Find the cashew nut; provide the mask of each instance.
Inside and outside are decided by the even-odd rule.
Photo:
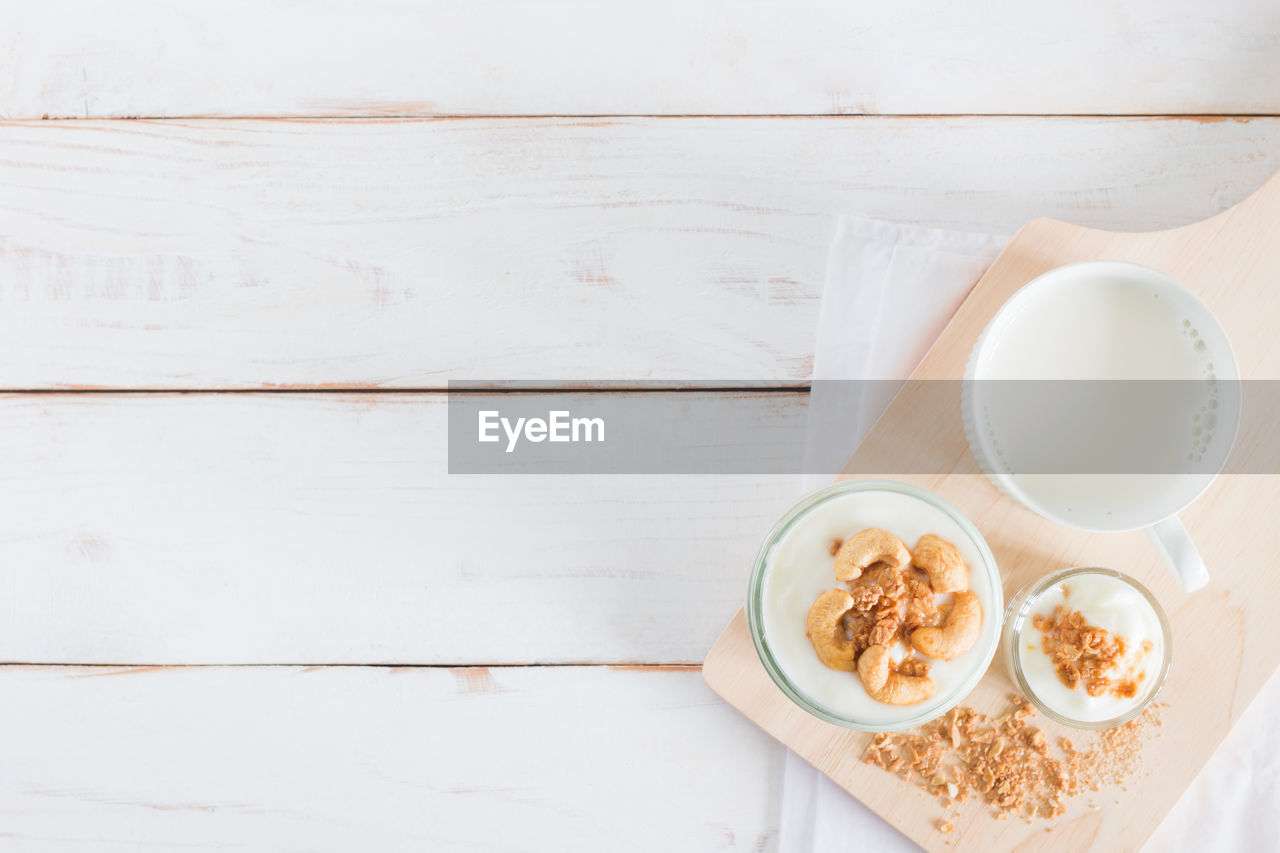
[[[856,669],[855,659],[857,652],[853,640],[848,637],[840,620],[853,606],[853,599],[847,590],[836,588],[824,592],[816,598],[808,613],[806,632],[819,658],[824,665],[832,669],[851,672]]]
[[[926,534],[921,537],[911,555],[911,562],[928,576],[932,590],[936,593],[944,593],[967,589],[967,567],[958,549],[952,544],[933,534]]]
[[[842,581],[849,581],[858,578],[866,568],[877,562],[881,562],[894,569],[900,569],[906,566],[911,558],[910,553],[903,542],[897,537],[881,529],[870,528],[861,531],[845,541],[835,555],[834,568],[836,579]]]
[[[938,627],[922,627],[911,633],[911,645],[924,655],[941,660],[949,660],[971,649],[979,637],[983,615],[978,596],[968,590],[955,593],[953,606],[944,623]]]
[[[934,684],[928,677],[905,675],[891,670],[891,659],[888,647],[883,645],[870,645],[857,660],[857,670],[870,696],[880,702],[897,705],[913,704],[927,699],[933,694]]]

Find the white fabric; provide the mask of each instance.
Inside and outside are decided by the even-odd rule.
[[[830,255],[816,347],[814,379],[906,379],[953,313],[1004,244],[1007,238],[850,218],[841,221]],[[1280,678],[1273,677],[1153,837],[1147,850],[1172,851],[1271,850],[1280,836],[1280,728],[1273,723],[1280,715]],[[868,850],[886,853],[917,851],[916,845],[793,753],[786,753],[780,809],[780,853],[833,853]],[[810,405],[809,448],[841,448],[846,460],[893,396],[896,383],[878,383],[869,391],[818,381]],[[806,474],[805,491],[829,482],[832,472]],[[850,400],[850,393],[861,393],[869,399]],[[852,418],[830,416],[850,411]]]
[[[826,383],[822,380],[906,379],[1007,240],[1003,237],[900,225],[877,220],[842,218],[829,258],[815,354],[806,461],[806,491],[827,482],[847,460],[900,386],[888,381],[864,388],[852,383]],[[835,468],[821,467],[826,459],[834,459]],[[866,395],[865,399],[849,399],[854,394]]]

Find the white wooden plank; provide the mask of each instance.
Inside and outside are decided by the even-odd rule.
[[[847,213],[1005,232],[1040,214],[1108,228],[1148,229],[1201,219],[1244,197],[1280,166],[1280,120],[960,119],[737,119],[145,122],[41,122],[0,125],[0,387],[437,387],[448,378],[807,380],[826,255],[837,215]]]
[[[33,851],[207,848],[273,851],[426,850],[455,851],[774,850],[774,786],[782,748],[713,696],[695,671],[622,671],[603,668],[465,670],[356,668],[224,668],[132,670],[0,668],[0,722],[9,733],[0,749],[0,835],[6,848]]]
[[[396,114],[474,114],[1211,113],[1280,112],[1280,23],[1266,0],[1206,4],[1195,0],[1087,0],[1059,5],[992,0],[979,4],[821,0],[745,4],[728,0],[662,0],[633,4],[565,0],[513,3],[496,0],[377,0],[365,3],[222,0],[169,6],[143,0],[120,0],[107,11],[90,0],[48,0],[9,8],[0,38],[0,114],[21,117]]]
[[[797,496],[798,476],[461,476],[448,474],[445,395],[268,394],[80,395],[0,396],[0,660],[39,663],[360,663],[699,662],[743,597],[749,565],[763,533]],[[767,430],[805,417],[805,394],[770,396],[767,409],[749,395],[736,395],[743,415]]]

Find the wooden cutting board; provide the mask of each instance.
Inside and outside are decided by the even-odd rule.
[[[1225,474],[1183,515],[1213,577],[1208,587],[1191,594],[1183,592],[1144,533],[1089,534],[1046,522],[1002,495],[982,475],[966,450],[958,406],[951,417],[935,419],[936,446],[956,448],[950,473],[900,477],[948,498],[972,519],[987,538],[1000,567],[1006,599],[1031,580],[1064,566],[1097,565],[1121,568],[1146,583],[1167,610],[1173,633],[1173,664],[1163,694],[1163,725],[1142,752],[1144,772],[1120,788],[1074,798],[1066,815],[1054,821],[997,820],[975,797],[963,805],[950,836],[937,830],[943,807],[913,786],[859,760],[870,736],[820,722],[792,704],[772,683],[756,657],[742,611],[733,620],[705,659],[704,678],[715,692],[929,851],[1123,851],[1140,849],[1280,663],[1280,476]],[[1280,379],[1280,175],[1249,198],[1210,220],[1173,230],[1149,233],[1113,233],[1037,218],[1021,229],[979,282],[913,375],[912,379],[961,379],[972,346],[994,313],[1020,287],[1047,270],[1071,262],[1096,259],[1128,260],[1165,272],[1193,289],[1219,317],[1235,347],[1243,379]],[[905,392],[896,398],[850,461],[841,478],[873,469],[904,423],[912,423],[918,401]],[[984,712],[999,712],[1015,688],[998,658],[966,703]],[[1242,430],[1235,454],[1261,453],[1262,436]],[[1036,715],[1051,739],[1067,733],[1083,746],[1089,739]]]

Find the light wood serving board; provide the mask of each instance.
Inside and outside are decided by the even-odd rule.
[[[1045,521],[1000,494],[978,471],[973,458],[962,448],[948,474],[902,477],[949,499],[971,518],[987,538],[1000,567],[1006,599],[1026,583],[1052,570],[1073,565],[1103,565],[1128,571],[1150,587],[1168,611],[1173,633],[1173,665],[1162,696],[1164,724],[1143,750],[1143,771],[1122,788],[1074,798],[1066,815],[1054,821],[997,820],[975,797],[963,805],[950,836],[937,830],[943,807],[913,786],[859,760],[869,736],[820,722],[789,702],[768,678],[754,651],[741,611],[709,652],[702,672],[711,689],[929,851],[1123,851],[1140,849],[1280,663],[1280,476],[1225,474],[1182,515],[1213,577],[1206,589],[1184,593],[1143,532],[1090,535]],[[1110,233],[1047,219],[1034,220],[1021,229],[971,293],[913,375],[912,379],[960,379],[975,341],[994,313],[1016,290],[1044,271],[1071,262],[1094,259],[1129,260],[1166,272],[1198,293],[1218,316],[1231,338],[1244,379],[1280,379],[1280,179],[1279,175],[1239,205],[1203,222],[1154,233]],[[911,422],[913,401],[906,392],[897,397],[845,468],[845,478],[877,457],[876,445],[896,440],[895,423]],[[1014,687],[998,658],[966,703],[989,713],[1004,707]],[[965,448],[959,409],[936,425],[938,445]],[[1036,717],[1051,739],[1066,733],[1083,745],[1091,739]],[[1236,454],[1255,452],[1261,438],[1244,430],[1237,441]]]

